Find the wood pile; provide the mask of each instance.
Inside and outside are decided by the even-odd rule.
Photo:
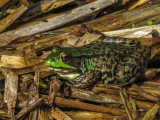
[[[160,82],[159,65],[160,57],[159,53],[160,44],[159,46],[160,40],[159,36],[160,32],[160,0],[139,0],[135,1],[129,0],[40,0],[12,0],[14,1],[4,0],[0,2],[0,54],[1,59],[0,64],[0,119],[21,120],[88,120],[156,120],[160,119]],[[105,84],[99,84],[95,85],[91,88],[81,89],[67,86],[64,82],[58,79],[55,72],[44,65],[44,60],[51,52],[52,46],[59,45],[62,47],[75,47],[82,46],[96,40],[103,36],[129,38],[137,39],[141,45],[151,46],[155,45],[151,52],[151,58],[145,73],[133,84],[124,88],[115,85]],[[145,82],[138,82],[145,78]]]

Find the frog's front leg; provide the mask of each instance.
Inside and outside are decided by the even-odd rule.
[[[84,74],[78,77],[73,80],[71,80],[69,81],[73,84],[71,86],[80,88],[84,88],[88,87],[94,83],[99,79],[101,79],[101,75],[102,76],[100,71],[89,71]]]

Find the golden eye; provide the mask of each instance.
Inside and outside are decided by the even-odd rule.
[[[69,59],[70,58],[68,54],[63,52],[60,54],[60,56],[63,62],[67,62]]]

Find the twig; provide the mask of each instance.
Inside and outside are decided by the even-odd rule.
[[[0,9],[2,7],[10,1],[11,0],[1,0],[0,3]]]
[[[139,1],[132,5],[128,10],[130,10],[135,9],[135,8],[148,2],[152,0],[139,0]]]
[[[134,86],[131,88],[139,94],[137,95],[141,95],[140,96],[152,101],[157,101],[158,103],[159,99],[158,98],[152,95],[146,91],[142,89],[138,86],[135,84],[131,85]]]
[[[107,97],[99,94],[95,94],[94,92],[87,90],[83,89],[79,89],[75,88],[72,87],[67,96],[70,96],[74,98],[78,98],[84,100],[95,102],[100,103],[121,103],[121,100],[117,98]]]
[[[152,119],[156,116],[155,115],[158,111],[160,107],[159,105],[155,104],[145,115],[142,120],[154,120]]]
[[[138,114],[135,103],[135,100],[134,100],[129,96],[128,95],[126,92],[127,91],[123,88],[124,89],[120,90],[120,95],[123,103],[125,107],[127,113],[130,120],[135,120],[138,116]]]
[[[4,30],[10,25],[22,14],[28,9],[28,6],[27,6],[23,4],[18,8],[16,9],[18,10],[16,10],[12,13],[2,20],[0,22],[0,32],[2,32]]]
[[[25,115],[38,105],[42,102],[43,99],[42,98],[38,99],[33,98],[33,99],[29,101],[29,105],[25,107],[15,116],[11,119],[9,120],[15,120],[19,119]]]
[[[86,103],[76,101],[67,99],[64,99],[59,97],[55,97],[55,104],[62,105],[69,107],[77,108],[85,110],[100,112],[105,113],[110,113],[116,115],[126,115],[126,112],[122,112],[124,111],[121,109],[119,109],[104,107],[96,105],[94,105]]]
[[[57,107],[55,108],[52,107],[51,116],[57,120],[74,120],[66,114]]]
[[[8,68],[1,68],[2,71],[5,76],[5,85],[4,96],[4,100],[7,104],[8,108],[8,114],[12,117],[14,115],[17,99],[18,83],[18,74],[12,70]]]
[[[0,36],[6,36],[2,39],[0,39],[0,41],[4,41],[5,38],[5,42],[1,43],[0,46],[4,46],[11,42],[13,40],[19,37],[27,36],[42,32],[55,28],[68,23],[78,19],[84,17],[100,10],[115,3],[117,1],[115,0],[97,0],[97,1],[90,3],[81,7],[77,8],[73,10],[69,13],[67,14],[65,13],[55,17],[46,19],[47,22],[40,21],[40,22],[36,24],[32,24],[27,27],[25,27],[18,29],[14,29],[16,30],[6,32],[1,34]],[[94,9],[91,9],[92,8]],[[6,37],[7,36],[9,37]]]

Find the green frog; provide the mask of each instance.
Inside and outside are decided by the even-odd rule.
[[[116,38],[104,37],[106,38],[100,38],[95,42],[79,47],[68,47],[62,48],[58,46],[53,47],[52,52],[45,60],[45,65],[49,66],[62,78],[69,81],[70,85],[75,87],[84,88],[88,87],[93,84],[99,83],[110,84],[118,84],[116,85],[122,86],[133,83],[142,73],[147,65],[149,60],[151,51],[150,47],[140,45],[136,40],[132,40]]]

